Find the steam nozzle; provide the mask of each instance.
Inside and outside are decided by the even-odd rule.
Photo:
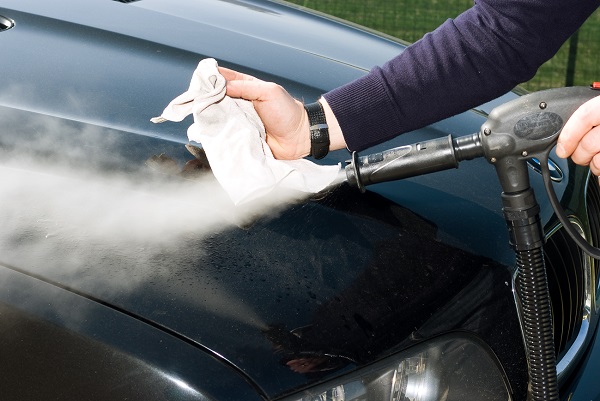
[[[345,169],[348,182],[352,185],[357,187],[364,192],[366,185],[416,176],[457,167],[459,161],[474,158],[483,155],[478,134],[474,134],[454,139],[450,136],[429,140],[395,148],[382,152],[360,157],[354,152],[351,160]]]

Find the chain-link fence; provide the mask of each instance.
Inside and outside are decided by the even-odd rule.
[[[453,18],[473,5],[473,0],[287,0],[292,3],[323,12],[385,33],[412,43],[420,38],[425,34],[433,30],[448,18]],[[539,90],[553,87],[579,85],[588,85],[593,81],[600,81],[600,10],[597,10],[573,37],[562,46],[557,55],[543,65],[533,79],[521,85],[528,90]]]

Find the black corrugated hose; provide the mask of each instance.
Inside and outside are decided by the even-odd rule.
[[[533,401],[558,401],[559,397],[554,346],[552,316],[547,280],[543,248],[545,239],[539,215],[540,209],[531,186],[524,190],[507,193],[502,192],[503,210],[509,232],[509,241],[516,254],[516,262],[518,270],[518,281],[521,309],[521,320],[523,328],[523,334],[529,366],[529,399]]]
[[[543,250],[541,247],[530,250],[516,251],[517,265],[519,272],[519,282],[525,343],[528,351],[530,378],[530,385],[531,399],[535,401],[555,401],[559,399],[556,365],[556,358],[554,348],[552,317],[547,281]]]

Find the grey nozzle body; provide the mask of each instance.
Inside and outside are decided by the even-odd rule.
[[[458,138],[454,140],[450,135],[443,137],[399,147],[366,156],[359,157],[354,152],[352,162],[345,168],[348,182],[362,190],[367,185],[416,176],[458,167],[459,161],[482,156],[483,152],[477,134]]]

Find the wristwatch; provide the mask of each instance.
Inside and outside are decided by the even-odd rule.
[[[304,105],[307,113],[310,127],[310,132],[311,148],[310,155],[316,159],[321,159],[327,155],[329,151],[330,142],[329,135],[328,126],[326,122],[325,114],[320,101]]]

